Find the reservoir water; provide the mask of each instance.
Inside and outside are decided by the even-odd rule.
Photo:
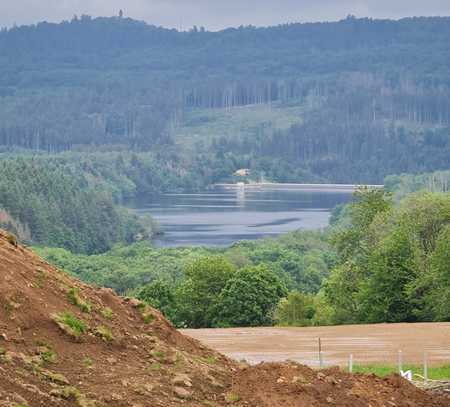
[[[147,213],[153,216],[159,224],[164,234],[155,241],[156,245],[165,247],[206,245],[207,246],[227,246],[239,240],[251,240],[268,236],[274,236],[299,229],[310,230],[325,228],[328,224],[331,211],[336,205],[349,202],[352,195],[352,188],[341,188],[332,186],[308,188],[303,186],[294,186],[271,185],[267,186],[217,186],[210,190],[200,193],[165,194],[158,196],[141,197],[132,204],[136,212],[142,214]]]

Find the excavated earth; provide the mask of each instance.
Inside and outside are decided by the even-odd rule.
[[[240,364],[179,333],[160,313],[137,300],[119,297],[111,290],[86,285],[49,265],[28,249],[17,244],[12,236],[0,230],[0,406],[14,407],[61,406],[91,407],[96,406],[129,406],[133,407],[200,406],[357,406],[387,407],[404,406],[450,406],[450,399],[421,390],[397,376],[381,379],[374,376],[349,375],[336,368],[318,372],[296,363],[248,365]]]

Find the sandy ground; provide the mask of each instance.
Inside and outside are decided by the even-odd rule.
[[[324,365],[347,365],[351,353],[355,364],[370,363],[398,363],[400,350],[403,363],[422,364],[426,354],[429,365],[450,364],[450,323],[419,323],[417,324],[394,324],[360,325],[329,327],[287,328],[245,328],[182,330],[182,332],[233,358],[240,360],[244,359],[251,363],[292,360],[315,367],[319,365],[319,338],[321,338]]]

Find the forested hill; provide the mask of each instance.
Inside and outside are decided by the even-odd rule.
[[[208,180],[223,181],[235,170],[242,167],[251,167],[255,176],[284,181],[379,182],[384,176],[395,173],[430,171],[449,168],[450,130],[450,18],[416,18],[397,21],[348,18],[335,23],[292,24],[266,28],[242,27],[212,33],[196,27],[186,33],[162,28],[126,18],[94,18],[83,16],[60,24],[45,23],[3,30],[0,34],[0,147],[7,150],[20,148],[57,152],[95,146],[161,151],[165,163],[171,160],[196,168],[199,160],[213,168]],[[244,124],[231,114],[241,107],[250,108]],[[270,115],[257,109],[269,105]]]
[[[166,78],[186,80],[212,78],[242,79],[247,77],[276,78],[309,74],[317,75],[354,71],[387,72],[406,72],[425,76],[431,79],[448,80],[448,73],[445,67],[450,58],[448,40],[450,33],[450,18],[416,18],[397,21],[348,18],[339,22],[325,23],[291,24],[265,28],[247,27],[233,28],[218,32],[209,32],[195,27],[188,32],[166,29],[126,18],[92,18],[86,15],[60,24],[46,23],[3,30],[0,36],[0,49],[2,57],[2,73],[8,73],[9,67],[22,67],[16,77],[2,75],[3,85],[22,86],[28,83],[17,82],[26,78],[26,74],[46,68],[52,71],[60,69],[116,70],[123,76],[125,72],[134,73],[160,74]],[[33,85],[61,85],[55,75],[48,81],[38,82]],[[80,76],[71,83],[85,85],[85,77]]]

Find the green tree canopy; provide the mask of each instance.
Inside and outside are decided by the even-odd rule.
[[[235,267],[222,256],[212,256],[199,259],[186,268],[186,280],[181,284],[176,293],[177,299],[177,321],[179,325],[184,325],[195,328],[206,327],[211,327],[214,317],[214,308],[219,294],[233,276],[235,272]]]
[[[448,259],[450,212],[450,193],[419,193],[408,196],[395,208],[378,193],[365,192],[366,196],[352,205],[351,214],[352,221],[349,228],[338,234],[336,241],[340,261],[325,284],[325,293],[329,303],[333,306],[335,322],[339,323],[360,322],[391,322],[429,320],[447,320],[450,316],[450,305],[448,287],[449,276]]]
[[[160,310],[168,319],[173,320],[175,316],[175,298],[173,286],[165,281],[161,280],[158,280],[146,285],[138,291],[137,297],[141,300],[146,302],[152,306]]]
[[[219,296],[217,304],[215,308],[215,326],[262,326],[272,324],[272,312],[280,299],[284,297],[287,293],[286,289],[277,276],[266,266],[255,266],[251,267],[246,267],[237,271],[227,283]]]

